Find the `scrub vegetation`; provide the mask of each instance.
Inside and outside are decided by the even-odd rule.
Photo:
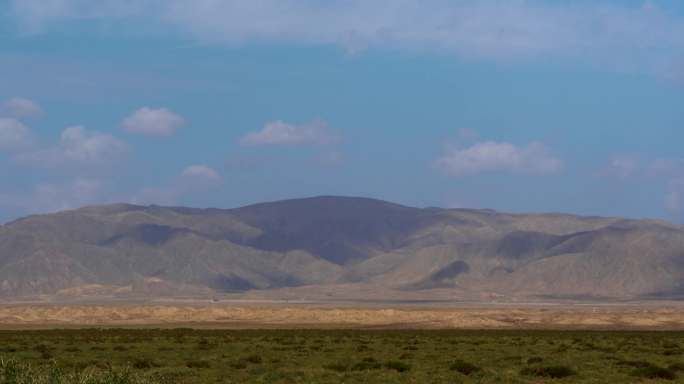
[[[472,383],[540,383],[544,382],[579,383],[684,382],[684,333],[670,332],[564,331],[451,331],[409,330],[403,331],[317,330],[228,330],[157,329],[83,329],[38,331],[0,331],[0,383],[119,383]]]

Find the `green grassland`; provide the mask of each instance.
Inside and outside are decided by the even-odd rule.
[[[18,331],[0,331],[0,383],[332,383],[595,383],[684,382],[684,333],[664,332],[534,331],[428,331],[276,330],[231,330],[86,329],[82,330]]]

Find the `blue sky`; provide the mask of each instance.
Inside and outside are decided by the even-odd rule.
[[[677,1],[509,1],[385,0],[371,1],[269,0],[164,0],[0,0],[0,221],[84,205],[122,201],[143,204],[231,207],[268,200],[326,194],[368,196],[416,206],[473,207],[518,212],[561,212],[684,220],[684,3]]]

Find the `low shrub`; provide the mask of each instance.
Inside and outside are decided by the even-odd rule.
[[[211,365],[208,361],[204,360],[192,360],[186,362],[186,367],[191,368],[198,369],[209,368],[212,366]]]
[[[563,378],[575,375],[577,373],[569,367],[565,366],[558,365],[556,366],[551,366],[529,367],[523,368],[520,373],[527,376],[533,376],[553,378]]]
[[[247,357],[243,360],[245,361],[252,364],[260,364],[262,363],[262,359],[261,356],[257,355],[251,355]]]
[[[390,361],[385,363],[385,366],[387,369],[394,370],[401,373],[404,372],[408,371],[412,368],[411,367],[410,365],[401,361]]]
[[[467,376],[473,373],[477,372],[481,370],[479,367],[465,361],[461,360],[455,360],[450,366],[450,370],[455,371]]]
[[[53,356],[48,346],[44,344],[38,344],[34,349],[38,352],[40,353],[40,357],[43,359],[48,360],[53,358]]]
[[[197,344],[196,348],[199,350],[210,350],[216,348],[216,345],[212,343],[205,339],[201,339]]]
[[[352,371],[358,371],[371,370],[380,369],[382,366],[382,364],[372,357],[367,357],[361,360],[361,362],[354,364],[351,368]]]
[[[230,363],[229,366],[234,369],[239,369],[239,370],[248,368],[247,367],[247,364],[243,361],[237,361]]]
[[[684,352],[682,349],[678,348],[670,348],[672,349],[667,349],[663,350],[662,354],[665,356],[673,356],[682,355]]]
[[[668,368],[661,367],[654,365],[649,366],[640,368],[636,368],[630,375],[636,377],[650,379],[675,380],[677,377],[676,373],[672,370]]]
[[[90,367],[95,367],[105,369],[109,367],[104,363],[94,359],[88,359],[84,360],[69,361],[64,363],[63,364],[66,369],[67,367],[77,371],[82,371]]]
[[[328,364],[323,366],[323,368],[334,371],[339,372],[346,372],[349,368],[347,364],[341,363],[337,362],[339,363],[334,363]]]
[[[160,366],[159,364],[148,358],[138,358],[133,361],[132,366],[133,368],[138,369],[149,369]]]

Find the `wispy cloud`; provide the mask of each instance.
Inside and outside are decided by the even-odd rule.
[[[489,141],[475,144],[466,148],[448,147],[442,155],[436,161],[436,167],[451,176],[463,176],[488,172],[505,172],[539,174],[550,174],[559,171],[562,165],[561,160],[554,156],[546,146],[536,141],[522,147],[506,142],[493,142]]]
[[[216,181],[221,179],[221,176],[215,170],[208,166],[204,165],[193,165],[185,168],[183,171],[181,177],[189,179],[196,179],[208,181]]]
[[[0,151],[4,151],[16,153],[27,149],[33,143],[33,138],[29,128],[18,120],[10,118],[0,118]]]
[[[55,145],[18,153],[15,158],[19,163],[46,168],[50,168],[68,165],[84,166],[88,167],[109,164],[118,160],[127,152],[128,146],[123,142],[110,134],[87,130],[82,125],[65,128],[61,133],[59,142]]]
[[[607,164],[600,168],[596,175],[603,178],[610,177],[626,180],[633,179],[658,178],[665,178],[670,179],[684,176],[684,158],[653,158],[649,159],[643,156],[633,155],[614,155],[608,160]]]
[[[266,123],[262,129],[257,131],[251,132],[242,137],[240,141],[241,145],[246,146],[269,145],[321,145],[333,143],[337,139],[325,121],[318,119],[311,122],[299,125],[287,123],[282,121],[275,121]]]
[[[94,3],[88,0],[63,0],[46,2],[42,0],[11,0],[10,11],[19,24],[32,31],[41,31],[66,22],[82,20],[123,21],[147,25],[155,24],[186,33],[204,42],[234,44],[249,42],[274,42],[341,46],[351,51],[380,47],[448,52],[464,57],[511,61],[537,58],[571,60],[607,67],[613,70],[646,72],[671,77],[681,73],[677,68],[684,54],[684,20],[649,0],[637,6],[632,3],[527,1],[519,0],[508,1],[388,0],[369,1],[361,0],[338,1],[292,0],[193,0],[102,0]]]
[[[131,133],[141,134],[151,136],[170,136],[174,134],[176,130],[185,124],[185,120],[179,115],[165,108],[156,109],[147,107],[143,107],[135,111],[123,121],[122,126],[125,130]]]
[[[15,97],[0,103],[0,116],[1,116],[19,119],[28,118],[39,116],[42,114],[42,109],[37,103],[29,99],[17,97]]]

